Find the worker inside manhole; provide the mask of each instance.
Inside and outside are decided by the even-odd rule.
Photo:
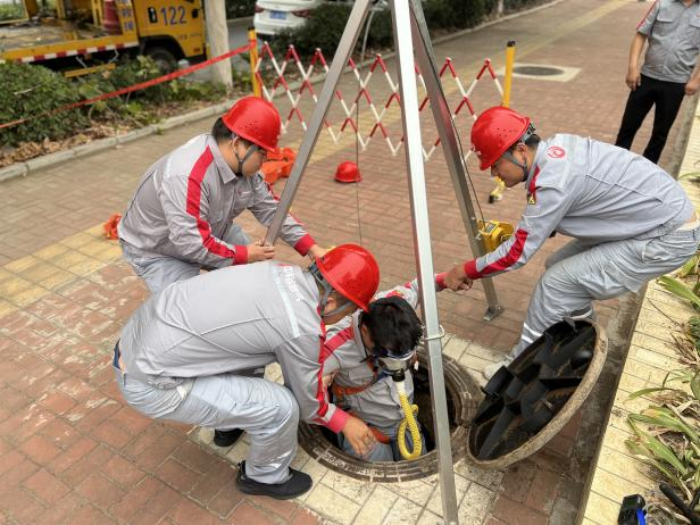
[[[370,305],[368,312],[358,312],[344,319],[329,329],[326,346],[331,353],[324,365],[324,371],[333,370],[326,379],[333,402],[347,412],[364,421],[372,431],[374,438],[371,442],[356,444],[349,441],[341,434],[328,434],[329,440],[350,455],[369,461],[396,461],[417,459],[435,446],[432,431],[430,392],[427,373],[419,373],[417,350],[423,334],[421,322],[415,311],[419,299],[417,280],[378,294]],[[436,276],[436,289],[444,289],[441,276]]]

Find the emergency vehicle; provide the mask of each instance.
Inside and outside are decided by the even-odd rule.
[[[124,54],[142,54],[152,57],[164,71],[172,69],[180,58],[195,62],[207,57],[202,0],[52,0],[7,0],[0,1],[0,35],[0,62],[38,63],[53,69],[74,69],[70,76],[91,72],[105,64],[113,66],[115,59]]]

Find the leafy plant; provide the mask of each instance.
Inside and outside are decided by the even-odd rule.
[[[42,141],[46,138],[64,138],[73,134],[76,129],[87,125],[87,120],[82,112],[76,109],[62,112],[54,115],[47,114],[62,106],[78,101],[81,97],[70,80],[44,67],[14,63],[5,63],[0,65],[0,124],[28,117],[44,115],[40,118],[35,118],[16,126],[0,129],[0,144],[15,145],[23,141]]]
[[[630,414],[627,419],[635,437],[626,441],[626,445],[632,454],[659,474],[689,501],[700,487],[700,316],[690,316],[684,335],[676,338],[680,361],[688,366],[668,373],[660,386],[638,390],[630,395],[630,399],[651,395],[656,403],[638,414]],[[659,279],[660,284],[669,291],[688,302],[696,309],[700,308],[697,281],[691,289],[682,281],[698,277],[698,258],[696,255],[677,272],[678,277],[664,276]],[[650,512],[659,521],[685,522],[674,507],[666,500],[652,495]]]
[[[226,0],[225,5],[226,15],[228,19],[251,16],[254,14],[255,0]]]
[[[693,495],[700,487],[700,427],[697,422],[700,415],[700,373],[696,372],[692,374],[676,370],[674,379],[679,383],[678,388],[662,387],[635,392],[631,397],[637,397],[654,393],[660,403],[645,410],[638,414],[629,414],[628,422],[636,437],[626,441],[626,445],[633,455],[651,467],[683,494],[686,501],[690,501]],[[672,516],[676,511],[666,501],[653,499],[653,507]],[[648,431],[642,430],[641,424],[648,426]]]
[[[700,298],[697,294],[697,285],[692,289],[685,286],[682,282],[675,278],[667,276],[663,276],[659,278],[659,283],[670,292],[690,302],[695,309],[700,309]]]
[[[141,56],[121,64],[113,70],[70,79],[40,66],[24,64],[0,64],[0,124],[28,117],[33,117],[25,123],[0,130],[0,143],[13,146],[23,142],[55,141],[79,134],[95,123],[123,124],[139,126],[156,122],[163,107],[171,107],[175,104],[222,99],[224,88],[208,83],[177,79],[118,97],[92,103],[82,107],[54,114],[50,111],[71,103],[89,99],[158,77],[162,74],[154,61],[149,58]]]

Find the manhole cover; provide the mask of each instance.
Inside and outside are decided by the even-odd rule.
[[[513,68],[513,72],[517,74],[533,76],[551,76],[562,75],[564,72],[564,70],[555,67],[541,66],[517,66]]]
[[[487,397],[482,403],[469,430],[468,454],[471,460],[479,466],[486,468],[503,468],[523,459],[537,451],[556,435],[586,399],[597,380],[607,355],[607,339],[603,330],[595,325],[585,321],[577,321],[574,326],[563,320],[551,327],[506,368],[501,368],[483,389]]]
[[[430,390],[427,367],[427,356],[423,350],[418,350],[420,369],[414,373],[415,397],[414,402],[419,405],[419,417],[425,436],[425,445],[430,452],[413,461],[381,462],[370,462],[350,456],[337,447],[335,435],[318,425],[299,424],[299,444],[309,455],[323,465],[332,470],[360,480],[385,483],[408,481],[429,476],[438,473],[437,452],[434,448],[434,436]],[[443,356],[444,376],[447,394],[453,461],[455,463],[466,456],[467,427],[476,412],[476,408],[483,397],[477,386],[458,364],[447,356]]]

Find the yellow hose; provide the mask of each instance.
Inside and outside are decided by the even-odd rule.
[[[418,426],[415,417],[418,412],[418,405],[410,405],[405,389],[405,381],[397,381],[396,385],[401,405],[405,416],[400,425],[398,430],[397,441],[401,456],[406,460],[414,460],[421,456],[422,450],[422,441]],[[409,452],[406,440],[406,434],[408,428],[413,441],[413,450]]]

